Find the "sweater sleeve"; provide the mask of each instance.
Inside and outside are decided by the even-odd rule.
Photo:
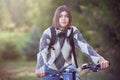
[[[49,53],[48,48],[50,41],[51,33],[49,28],[45,30],[42,35],[40,39],[39,48],[39,53],[37,55],[37,62],[36,69],[39,69],[44,66],[45,63],[46,65],[47,59],[47,54]]]
[[[76,27],[74,27],[74,32],[73,30],[74,34],[73,32],[74,36],[74,41],[75,45],[78,49],[82,51],[82,53],[84,53],[90,57],[95,64],[97,64],[98,60],[102,57],[92,48],[82,36],[82,35]]]

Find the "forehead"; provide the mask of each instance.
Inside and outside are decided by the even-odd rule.
[[[67,15],[69,14],[65,11],[63,11],[59,14],[62,15]]]

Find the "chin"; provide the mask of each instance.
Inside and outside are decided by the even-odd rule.
[[[66,27],[68,25],[61,25],[62,27]]]

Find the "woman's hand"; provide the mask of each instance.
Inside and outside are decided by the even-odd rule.
[[[107,68],[108,68],[109,64],[109,63],[110,62],[105,59],[101,57],[98,62],[99,65],[100,63],[101,69],[102,70],[103,70]]]
[[[35,70],[35,73],[38,78],[45,76],[45,72],[43,67],[38,70]]]

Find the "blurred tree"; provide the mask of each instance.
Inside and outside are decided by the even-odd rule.
[[[40,25],[44,28],[44,27],[48,27],[50,24],[50,19],[49,21],[50,17],[51,9],[50,11],[51,4],[51,0],[41,1],[43,0],[34,1],[36,0],[23,0],[24,10],[24,15],[25,23],[29,25],[35,25],[33,24],[37,25],[35,24]]]
[[[5,0],[7,9],[9,12],[11,16],[12,21],[15,23],[17,24],[15,25],[19,25],[23,23],[24,22],[23,15],[23,8],[22,10],[23,7],[22,0]]]
[[[7,27],[9,23],[10,24],[13,23],[11,19],[11,17],[7,9],[6,4],[4,0],[0,0],[0,28],[3,29]]]
[[[37,1],[31,0],[17,0],[19,1],[15,0],[0,0],[0,4],[1,8],[0,14],[3,16],[0,16],[0,22],[1,26],[0,27],[5,24],[7,25],[5,26],[10,26],[8,25],[18,27],[24,25],[28,25],[30,27],[37,24],[38,25],[40,25],[44,27],[42,28],[48,27],[50,25],[51,21],[52,20],[49,20],[51,16],[49,16],[51,13],[51,0],[41,1],[42,0]]]

